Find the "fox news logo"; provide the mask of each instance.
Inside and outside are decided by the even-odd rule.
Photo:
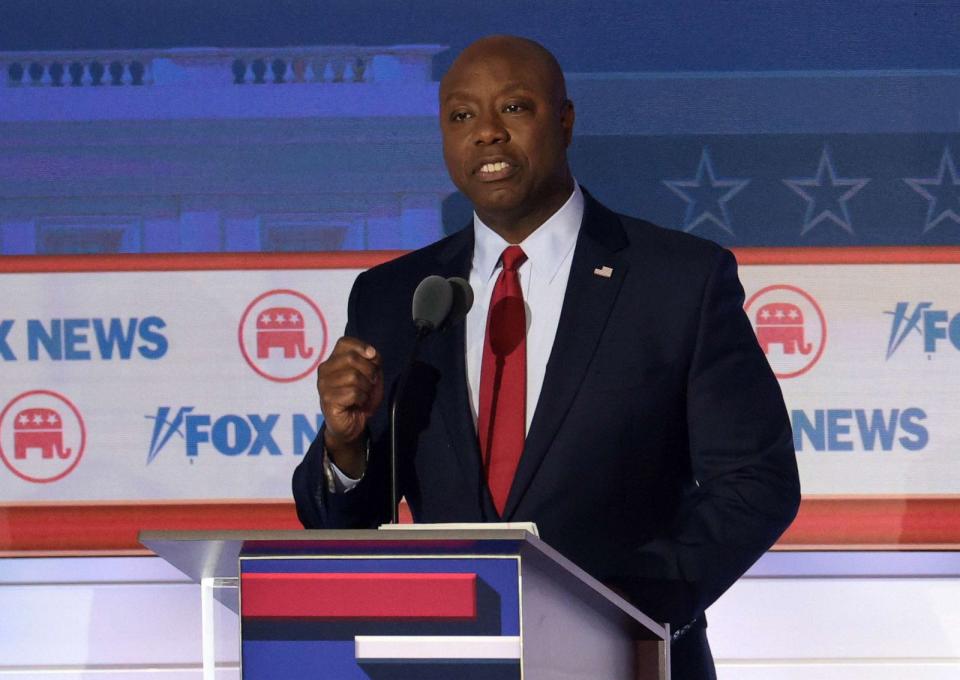
[[[146,464],[152,463],[175,435],[183,442],[185,455],[190,459],[200,455],[202,451],[211,449],[222,455],[231,457],[240,455],[255,456],[263,454],[276,457],[290,451],[297,456],[303,455],[319,431],[322,424],[322,415],[318,414],[311,418],[304,414],[295,414],[287,421],[279,414],[226,414],[214,416],[206,413],[195,413],[195,406],[180,407],[176,410],[167,406],[161,406],[155,415],[145,417],[154,421]],[[285,451],[278,440],[282,435],[287,435],[279,440],[290,444]]]
[[[953,315],[942,309],[933,309],[933,302],[920,302],[911,309],[909,302],[898,302],[894,310],[885,312],[893,317],[886,355],[888,360],[908,338],[918,334],[922,338],[924,352],[934,354],[944,342],[949,342],[955,349],[960,350],[960,313]]]
[[[161,359],[168,352],[168,340],[161,331],[166,327],[166,321],[156,315],[142,318],[80,318],[28,319],[21,328],[15,319],[0,319],[0,358],[4,361],[16,361],[25,355],[29,361],[49,360],[54,361],[80,361],[121,359],[128,360],[135,354],[149,360]]]
[[[809,450],[820,452],[871,451],[901,451],[914,452],[922,450],[928,445],[930,438],[929,430],[925,424],[927,413],[917,406],[900,409],[819,409],[811,411],[793,410],[791,416],[795,448],[798,452]]]

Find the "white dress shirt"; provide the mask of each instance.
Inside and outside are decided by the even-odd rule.
[[[564,205],[520,244],[527,258],[518,271],[525,305],[527,334],[526,341],[526,401],[525,428],[528,433],[542,388],[547,364],[556,334],[577,239],[584,211],[584,197],[577,183]],[[474,213],[474,229],[475,243],[469,282],[474,292],[474,303],[466,318],[466,368],[471,411],[476,425],[480,386],[480,377],[489,303],[502,266],[500,259],[502,253],[510,244],[488,226]],[[343,492],[351,489],[361,480],[348,477],[324,456],[330,491]]]
[[[584,210],[584,198],[577,184],[564,205],[520,244],[527,258],[518,271],[526,312],[526,433],[530,427],[543,384],[547,364],[556,334],[576,242]],[[500,260],[503,250],[511,245],[474,215],[475,244],[469,282],[474,291],[475,303],[466,318],[466,364],[471,410],[476,424],[480,387],[480,377],[489,303],[502,267]]]

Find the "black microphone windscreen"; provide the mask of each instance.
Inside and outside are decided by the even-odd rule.
[[[463,320],[472,307],[474,300],[474,293],[468,281],[460,277],[451,277],[447,279],[451,287],[453,294],[453,304],[445,325],[448,327],[452,326]]]
[[[422,280],[414,292],[412,306],[413,321],[419,330],[432,331],[441,325],[450,313],[453,303],[454,294],[452,285],[444,278],[436,275],[431,275]]]

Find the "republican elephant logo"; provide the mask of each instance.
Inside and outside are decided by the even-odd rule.
[[[272,381],[290,382],[312,375],[325,353],[327,344],[327,323],[319,307],[311,298],[297,291],[286,289],[277,289],[261,294],[248,304],[240,319],[238,337],[241,353],[248,364],[258,375]]]
[[[15,459],[21,460],[27,458],[28,450],[40,450],[42,458],[50,459],[55,456],[61,459],[69,458],[72,453],[72,449],[64,447],[62,421],[58,412],[51,408],[26,408],[17,414],[14,423],[14,439]]]
[[[776,376],[781,379],[797,377],[809,371],[823,356],[827,337],[827,327],[826,318],[819,304],[810,293],[794,285],[780,284],[765,287],[751,296],[743,307],[754,329],[759,346],[765,355]]]
[[[289,359],[297,356],[301,358],[308,358],[313,354],[314,348],[306,346],[305,331],[305,325],[303,317],[296,309],[289,307],[270,307],[258,315],[256,323],[257,349],[257,357],[262,360],[268,357],[271,349],[277,348],[282,349],[283,357]]]
[[[86,435],[85,425],[79,409],[65,396],[49,390],[32,390],[19,395],[8,402],[0,413],[0,459],[13,474],[25,481],[37,483],[49,483],[64,478],[76,468],[84,454]]]
[[[804,341],[804,320],[802,310],[796,304],[781,302],[774,302],[763,305],[757,313],[755,326],[757,338],[765,355],[770,353],[770,344],[777,344],[781,345],[785,354],[793,354],[798,351],[805,356],[812,351],[813,344]]]

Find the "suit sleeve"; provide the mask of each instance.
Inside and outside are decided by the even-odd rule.
[[[389,506],[388,491],[389,483],[382,455],[372,452],[363,479],[352,489],[341,494],[328,489],[324,472],[324,429],[322,428],[294,472],[292,485],[298,518],[306,529],[373,528],[385,521],[383,509]],[[365,308],[362,299],[364,275],[360,274],[352,287],[348,304],[348,319],[344,335],[364,339],[361,317]],[[375,449],[380,449],[379,442],[370,446]]]
[[[640,607],[656,618],[678,626],[694,620],[748,569],[779,537],[796,515],[801,494],[791,429],[779,385],[768,364],[742,307],[744,296],[732,253],[720,250],[704,287],[694,347],[687,377],[686,400],[690,463],[695,482],[684,497],[675,522],[666,536],[640,546],[626,561],[628,573],[623,574],[624,585]]]

